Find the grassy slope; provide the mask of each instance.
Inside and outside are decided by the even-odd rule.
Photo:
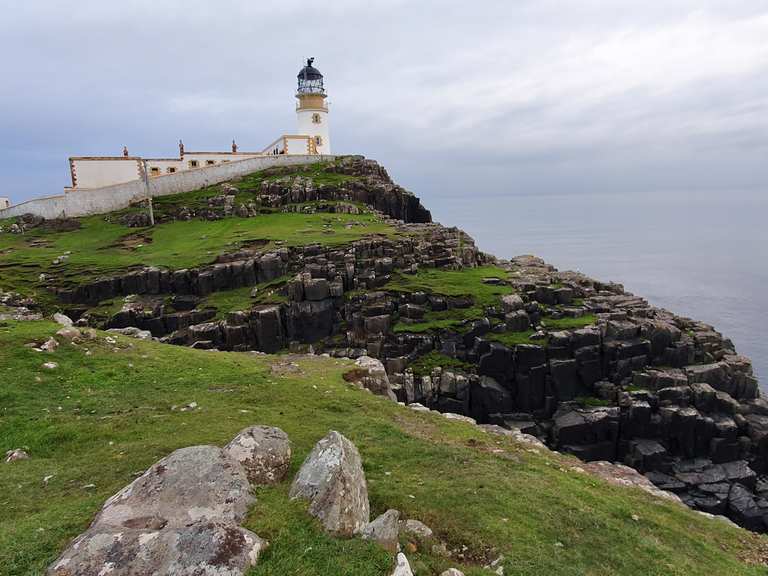
[[[601,481],[570,470],[571,458],[547,453],[532,453],[508,440],[489,436],[466,424],[417,413],[346,385],[340,377],[346,366],[343,361],[319,358],[299,360],[294,367],[286,358],[243,354],[206,352],[119,337],[117,346],[108,345],[102,337],[83,348],[65,344],[52,354],[37,353],[23,344],[44,339],[57,328],[46,322],[0,325],[0,449],[27,446],[33,459],[0,466],[0,506],[4,512],[0,530],[0,575],[39,574],[75,534],[83,530],[106,498],[133,479],[133,475],[176,448],[199,443],[225,444],[239,429],[254,423],[277,425],[287,430],[294,444],[293,474],[314,443],[333,427],[354,440],[363,457],[374,513],[393,507],[430,524],[452,547],[465,544],[473,551],[493,546],[505,554],[507,575],[709,574],[764,575],[765,567],[746,566],[736,558],[765,545],[766,539],[703,517],[635,490],[608,486]],[[260,491],[246,525],[272,543],[253,575],[333,575],[368,576],[388,574],[391,558],[373,545],[357,540],[335,540],[324,535],[298,504],[286,502],[288,483]],[[420,553],[412,554],[418,575],[434,574],[450,565],[420,545]],[[191,412],[170,411],[170,406],[197,402],[201,409]],[[56,371],[42,371],[41,364],[51,359],[61,364]],[[467,575],[488,574],[474,567],[466,566]],[[272,373],[274,361],[284,368]],[[46,487],[41,479],[53,475]]]
[[[251,218],[232,217],[214,221],[177,221],[159,225],[152,229],[131,229],[119,224],[109,223],[99,216],[83,218],[81,229],[68,232],[51,232],[34,229],[23,235],[0,234],[0,253],[2,257],[0,268],[0,287],[46,298],[45,283],[37,280],[41,271],[73,282],[141,265],[151,265],[178,269],[210,263],[219,254],[235,250],[253,240],[283,241],[287,246],[319,243],[330,245],[346,244],[368,234],[392,234],[394,230],[371,215],[353,215],[276,213]],[[131,235],[147,236],[129,248],[120,241]],[[65,264],[53,265],[52,260],[71,250],[70,258]],[[43,246],[28,246],[31,241],[46,242]],[[358,222],[365,225],[346,227],[350,222]]]
[[[475,268],[466,268],[459,270],[435,269],[421,269],[415,274],[394,274],[391,280],[384,286],[385,290],[398,291],[408,293],[420,291],[445,296],[473,296],[474,302],[471,307],[437,312],[428,311],[420,323],[399,323],[394,327],[394,332],[422,332],[435,329],[456,327],[466,320],[484,317],[486,307],[500,304],[500,297],[513,291],[510,286],[485,284],[481,280],[490,277],[506,278],[507,274],[504,270],[494,266],[484,266]]]

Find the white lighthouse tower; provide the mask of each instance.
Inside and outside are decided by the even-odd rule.
[[[323,75],[312,65],[315,58],[308,58],[306,65],[298,74],[298,86],[296,96],[298,100],[296,111],[297,112],[298,134],[310,136],[317,154],[331,154],[328,118],[328,108],[325,100],[326,95],[323,83]]]

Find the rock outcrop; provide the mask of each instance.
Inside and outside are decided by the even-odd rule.
[[[398,510],[390,509],[376,518],[364,527],[361,532],[361,536],[365,539],[373,540],[390,552],[397,552],[400,529],[399,521],[400,513]]]
[[[180,449],[159,461],[133,482],[108,500],[91,525],[91,529],[107,527],[136,529],[178,527],[200,520],[229,522],[237,524],[243,520],[249,506],[253,501],[247,476],[242,467],[231,459],[223,449],[212,446],[195,446]]]
[[[675,493],[684,503],[763,531],[768,527],[768,484],[760,476],[768,473],[768,402],[761,397],[749,360],[737,354],[732,343],[710,326],[652,306],[617,284],[602,282],[574,272],[561,272],[534,256],[520,256],[504,262],[482,253],[464,232],[432,223],[417,198],[396,186],[380,165],[360,158],[347,158],[327,168],[326,178],[316,181],[295,167],[270,173],[250,190],[270,210],[324,203],[328,210],[372,209],[400,232],[394,237],[371,236],[344,246],[252,246],[218,257],[214,264],[179,271],[148,267],[61,291],[62,300],[79,306],[119,296],[128,297],[122,310],[107,320],[106,327],[143,329],[165,342],[207,349],[269,352],[302,347],[358,361],[347,380],[381,395],[508,430],[533,446],[537,440],[587,461],[605,461],[630,466],[661,489]],[[479,306],[476,296],[390,289],[391,281],[426,268],[456,270],[493,263],[504,270],[483,282],[505,288],[494,304]],[[215,310],[197,306],[212,292],[269,283],[277,298],[218,319]],[[207,209],[236,215],[235,188],[222,186],[220,195],[210,199]],[[447,365],[415,372],[413,366],[428,353],[444,357]],[[446,327],[422,328],[425,318],[464,317]]]
[[[245,471],[248,479],[252,485],[268,485],[278,483],[283,480],[287,473],[291,462],[291,452],[290,441],[287,434],[279,428],[263,426],[253,426],[241,431],[224,449],[228,456],[241,464]]]
[[[148,574],[216,576],[242,576],[254,565],[267,543],[252,532],[240,526],[253,499],[247,473],[238,461],[241,457],[258,478],[275,478],[285,473],[283,460],[274,456],[276,446],[287,440],[273,429],[255,427],[244,430],[225,450],[212,446],[196,446],[179,449],[150,467],[145,473],[108,500],[85,532],[75,539],[47,571],[48,576],[144,576]],[[269,439],[253,444],[247,439]],[[263,448],[267,454],[257,454]],[[274,470],[266,470],[273,463]]]
[[[70,547],[48,570],[48,576],[144,576],[151,574],[178,576],[194,574],[198,576],[241,576],[257,562],[260,553],[265,546],[265,542],[248,530],[225,523],[213,521],[199,521],[190,524],[161,530],[108,528],[98,531],[90,531],[77,538]]]
[[[319,441],[306,459],[293,482],[290,491],[290,498],[301,498],[309,501],[309,513],[317,518],[328,532],[340,536],[350,536],[360,533],[369,522],[369,506],[367,486],[360,456],[354,444],[338,432],[332,430],[328,435]]]

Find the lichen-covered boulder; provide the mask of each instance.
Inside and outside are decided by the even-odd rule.
[[[364,527],[361,534],[364,539],[369,539],[374,541],[387,550],[391,552],[396,552],[398,548],[399,526],[399,521],[400,513],[398,510],[390,509],[376,518]]]
[[[80,535],[48,569],[47,576],[142,576],[150,574],[157,576],[241,576],[254,564],[267,543],[251,532],[238,525],[244,518],[252,498],[245,470],[221,448],[210,446],[194,446],[177,450],[150,467],[146,472],[107,501],[86,532]]]
[[[268,485],[280,482],[286,475],[290,466],[291,458],[291,452],[290,441],[287,434],[279,428],[264,426],[252,426],[241,431],[224,449],[227,454],[242,465],[252,485]]]
[[[327,436],[320,440],[304,462],[291,487],[289,496],[293,499],[302,498],[309,501],[309,512],[319,520],[327,531],[335,535],[350,536],[359,533],[369,521],[369,505],[366,481],[359,453],[353,443],[336,431],[330,431]]]
[[[409,519],[401,522],[400,529],[405,535],[420,539],[427,539],[433,537],[433,532],[430,527],[418,520],[414,519]]]
[[[245,471],[220,448],[212,446],[194,446],[177,450],[159,461],[138,478],[108,500],[92,524],[90,528],[105,528],[160,529],[164,527],[181,527],[200,520],[218,521],[239,523],[246,515],[248,507],[253,500]]]
[[[151,574],[157,576],[241,576],[256,563],[260,553],[268,544],[252,532],[232,524],[204,520],[188,525],[160,530],[146,529],[115,529],[102,531],[92,529],[79,536],[72,544],[48,569],[47,576],[145,576]]]

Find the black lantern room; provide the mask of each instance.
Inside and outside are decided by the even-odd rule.
[[[320,71],[313,67],[314,58],[309,58],[305,66],[301,70],[298,75],[298,85],[297,94],[325,94],[323,82],[323,76]]]

